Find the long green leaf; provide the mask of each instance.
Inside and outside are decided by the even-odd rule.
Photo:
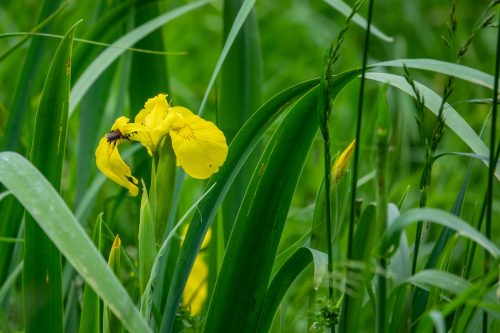
[[[76,219],[56,191],[37,169],[22,156],[12,152],[1,152],[0,157],[0,180],[22,204],[65,257],[75,268],[85,280],[114,312],[128,330],[132,332],[150,332],[149,328],[140,315],[126,291],[111,270]]]
[[[391,60],[370,65],[371,68],[378,67],[402,67],[405,65],[410,68],[425,70],[443,74],[459,78],[493,90],[494,78],[492,75],[488,74],[464,65],[431,59],[397,59],[395,60]]]
[[[290,203],[301,172],[318,127],[317,117],[311,111],[317,103],[318,89],[314,88],[301,98],[282,122],[271,139],[260,161],[248,188],[230,237],[220,272],[218,276],[205,323],[204,332],[219,332],[223,330],[246,332],[255,332],[257,323],[260,316],[265,295]]]
[[[71,77],[71,60],[73,40],[76,24],[67,33],[57,49],[49,69],[36,115],[34,132],[30,158],[34,166],[39,169],[56,189],[60,188],[67,133],[69,93]],[[37,224],[32,216],[26,216],[25,223],[24,263],[23,277],[25,328],[26,332],[48,331],[46,332],[63,332],[63,307],[61,255]]]
[[[297,277],[302,272],[312,263],[314,263],[314,286],[316,289],[327,271],[328,256],[324,253],[310,248],[304,247],[299,249],[289,258],[278,272],[272,281],[268,289],[262,308],[261,314],[256,332],[268,332],[271,327],[273,319],[280,304],[285,294]]]
[[[471,148],[473,152],[480,156],[488,156],[489,151],[487,147],[481,139],[464,119],[448,104],[446,104],[443,113],[446,125],[466,144]],[[371,72],[366,74],[366,78],[377,81],[387,83],[403,91],[413,97],[415,97],[412,88],[404,78],[404,77],[396,75],[383,73],[375,73]],[[415,82],[417,88],[424,98],[425,106],[436,115],[438,114],[442,99],[440,96],[430,89],[423,85],[417,82]],[[500,179],[500,167],[497,167],[495,174],[498,179]],[[483,160],[483,164],[489,165],[489,161]]]
[[[451,214],[441,210],[428,208],[419,208],[410,210],[401,214],[395,220],[389,227],[386,234],[380,244],[379,253],[382,255],[392,255],[399,244],[401,234],[406,227],[419,221],[428,221],[432,223],[436,223],[454,230],[459,236],[463,236],[472,240],[481,246],[495,258],[500,257],[500,249],[493,243],[478,231],[474,228],[459,218]]]
[[[460,294],[465,290],[471,287],[472,283],[460,277],[450,273],[442,271],[428,269],[417,273],[401,283],[409,283],[428,291],[432,287],[433,287],[445,290],[456,295]],[[500,319],[500,305],[499,305],[494,291],[490,291],[483,297],[476,299],[473,296],[467,301],[477,305],[486,310],[498,319]]]
[[[114,42],[111,46],[119,46],[122,48],[109,47],[104,50],[86,69],[75,84],[71,92],[70,99],[69,115],[72,115],[76,107],[88,90],[100,75],[121,55],[125,52],[127,47],[130,47],[158,28],[182,15],[207,4],[210,0],[200,0],[175,9],[153,19],[132,30]]]
[[[214,176],[212,181],[217,183],[214,188],[200,204],[199,213],[194,216],[187,233],[175,269],[173,280],[170,286],[167,300],[163,314],[163,324],[164,332],[168,332],[172,326],[180,299],[192,266],[205,235],[222,201],[236,176],[268,127],[271,120],[276,118],[283,110],[299,96],[317,84],[318,80],[311,80],[292,87],[275,96],[262,106],[246,123],[230,145],[227,159],[219,172]]]

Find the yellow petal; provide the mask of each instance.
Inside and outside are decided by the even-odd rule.
[[[149,130],[151,130],[159,124],[167,115],[170,107],[166,98],[168,96],[165,94],[159,94],[153,98],[148,99],[148,100],[145,104],[143,109],[139,112],[135,118],[134,122],[136,123],[143,124]]]
[[[200,256],[196,257],[192,270],[187,281],[185,289],[183,295],[183,304],[187,306],[188,305],[190,306],[192,315],[196,315],[200,313],[202,309],[204,303],[207,297],[207,285],[208,269],[207,265]]]
[[[108,142],[107,138],[103,136],[99,143],[95,153],[97,166],[105,176],[122,186],[128,189],[132,196],[136,196],[138,193],[138,187],[134,185],[138,183],[137,179],[132,176],[130,168],[125,163],[122,159],[117,148],[118,142]]]
[[[191,114],[183,118],[185,125],[177,128],[175,123],[173,128],[170,132],[173,148],[177,158],[177,163],[183,167],[187,174],[194,178],[201,179],[205,179],[217,172],[226,159],[228,151],[226,140],[223,133],[212,123],[203,119],[196,115]]]

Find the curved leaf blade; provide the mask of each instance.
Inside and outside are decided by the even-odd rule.
[[[110,269],[94,245],[62,199],[46,179],[32,164],[19,154],[11,152],[0,152],[0,182],[9,189],[12,193],[33,217],[48,236],[66,258],[70,262],[86,281],[114,312],[128,330],[135,332],[150,332],[149,328],[140,315],[124,288]]]
[[[454,230],[459,236],[463,236],[472,240],[489,252],[495,258],[500,257],[500,250],[496,245],[474,228],[456,216],[441,210],[429,208],[419,208],[410,210],[399,215],[389,227],[380,245],[379,253],[383,255],[392,255],[399,244],[401,234],[406,227],[419,221],[427,221],[436,223]]]
[[[480,156],[489,156],[489,149],[481,139],[464,119],[457,113],[455,109],[448,104],[446,104],[443,112],[446,125],[462,140],[469,146],[474,153]],[[377,81],[387,83],[401,90],[415,98],[413,91],[411,87],[402,76],[392,74],[368,72],[365,78]],[[422,84],[415,82],[417,88],[424,98],[425,106],[436,115],[438,114],[442,98],[432,90]],[[498,179],[500,179],[500,167],[497,167],[495,174]],[[490,161],[482,161],[488,166]]]
[[[302,247],[295,252],[284,264],[276,274],[269,287],[263,305],[262,310],[257,329],[257,332],[268,332],[271,327],[273,319],[282,300],[287,291],[298,276],[302,272],[312,263],[314,263],[314,283],[317,287],[327,272],[328,257],[325,253],[306,247]]]
[[[257,168],[248,187],[228,242],[224,258],[210,304],[203,332],[237,331],[246,332],[255,332],[269,281],[279,242],[294,191],[313,140],[319,128],[317,118],[311,110],[315,110],[318,98],[318,88],[314,88],[306,94],[297,102],[277,129],[258,164]]]
[[[199,213],[194,216],[186,235],[175,269],[172,282],[170,286],[168,296],[163,314],[162,329],[167,333],[173,325],[177,308],[181,298],[186,282],[203,239],[224,197],[247,159],[260,140],[265,131],[269,126],[269,122],[279,114],[293,101],[299,96],[318,84],[318,80],[310,80],[292,87],[278,94],[263,105],[244,125],[230,145],[227,159],[217,174],[212,178],[211,183],[217,182],[214,188],[200,204]]]

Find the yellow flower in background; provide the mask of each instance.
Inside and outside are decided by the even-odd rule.
[[[195,316],[200,313],[207,298],[208,288],[208,267],[204,259],[203,253],[199,253],[195,260],[194,264],[187,281],[185,289],[182,296],[183,300],[182,303],[190,308],[191,315]],[[200,250],[204,250],[208,245],[211,239],[212,235],[211,229],[208,229],[201,246]],[[182,245],[189,226],[185,225],[182,230],[181,245]]]
[[[135,118],[134,123],[130,123],[128,118],[122,116],[115,121],[110,132],[101,139],[96,150],[96,165],[106,176],[120,185],[126,187],[133,196],[138,194],[137,179],[132,176],[130,169],[121,158],[118,151],[118,145],[128,140],[138,141],[146,147],[150,156],[156,151],[167,134],[171,137],[172,147],[177,159],[177,165],[181,166],[187,174],[194,178],[205,179],[217,172],[227,157],[228,149],[224,134],[211,122],[204,120],[187,109],[182,107],[171,107],[166,98],[167,94],[160,94],[155,97],[148,99],[143,108]]]
[[[331,170],[331,182],[333,183],[337,183],[341,180],[345,173],[352,154],[355,146],[356,140],[353,140],[351,143],[342,153],[336,160]]]
[[[208,267],[203,258],[198,255],[194,262],[193,267],[190,274],[188,279],[186,285],[183,295],[183,303],[185,306],[189,306],[191,314],[194,316],[200,313],[203,307],[205,301],[207,297],[208,289]]]

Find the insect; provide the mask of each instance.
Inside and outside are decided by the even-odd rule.
[[[134,132],[130,133],[125,135],[118,129],[111,131],[105,135],[106,138],[108,143],[112,143],[116,144],[117,141],[121,139],[130,140],[130,136],[136,133]]]

